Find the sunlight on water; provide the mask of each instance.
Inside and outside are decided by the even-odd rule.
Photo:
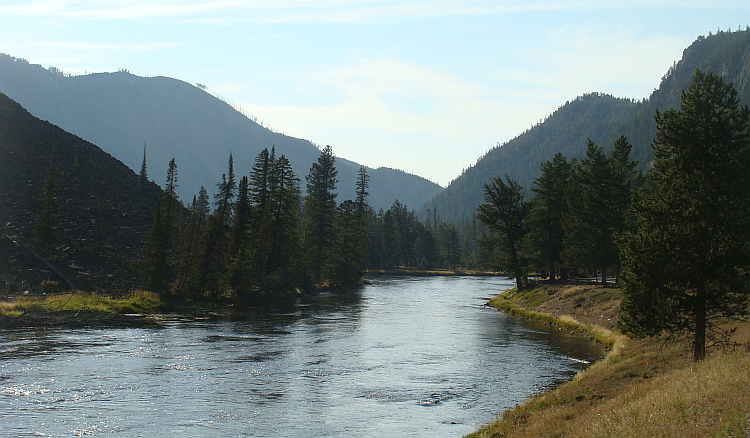
[[[425,436],[460,436],[491,420],[498,412],[543,389],[569,378],[603,353],[599,348],[561,331],[515,319],[483,305],[488,298],[510,286],[510,282],[497,278],[452,277],[374,280],[358,292],[344,296],[324,295],[292,312],[253,317],[237,315],[215,320],[182,317],[164,320],[159,326],[143,328],[3,332],[0,340],[0,436],[198,436]]]

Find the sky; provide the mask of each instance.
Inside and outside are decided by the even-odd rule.
[[[166,76],[205,86],[208,91],[278,132],[332,147],[335,155],[375,168],[385,166],[420,175],[444,187],[490,149],[517,136],[577,96],[595,91],[638,100],[648,97],[685,48],[701,35],[750,26],[749,1],[579,0],[169,0],[1,0],[0,5],[0,52],[75,74],[124,70],[143,76]]]

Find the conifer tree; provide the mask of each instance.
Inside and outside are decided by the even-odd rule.
[[[152,291],[162,294],[168,292],[171,282],[175,274],[175,266],[179,265],[177,248],[178,230],[178,216],[181,205],[177,197],[176,190],[178,186],[177,181],[177,167],[174,157],[169,163],[164,194],[159,200],[151,229],[144,248],[144,253],[140,262],[141,272],[145,274],[147,278],[144,287]]]
[[[521,254],[521,242],[527,231],[526,222],[528,211],[528,204],[524,202],[523,190],[518,182],[506,176],[507,183],[499,177],[494,178],[489,184],[485,183],[485,203],[479,205],[478,209],[477,218],[488,226],[496,234],[484,240],[483,244],[500,250],[500,256],[496,259],[499,268],[511,274],[516,281],[517,290],[522,290],[525,273],[525,263]]]
[[[654,169],[648,178],[647,190],[643,190],[634,206],[638,230],[625,235],[621,242],[621,253],[623,260],[622,284],[623,296],[621,326],[627,333],[638,337],[659,335],[664,332],[691,337],[694,360],[705,358],[708,340],[717,340],[716,318],[747,315],[750,285],[750,190],[750,114],[747,107],[739,104],[736,90],[715,73],[696,71],[691,85],[683,92],[680,109],[656,113],[657,133],[653,146],[655,157]]]
[[[146,142],[144,142],[143,155],[142,165],[140,170],[139,177],[139,183],[141,186],[145,186],[147,184],[148,180],[147,172],[146,149]]]
[[[56,211],[59,206],[57,202],[57,189],[55,180],[57,172],[57,167],[56,163],[57,157],[57,153],[56,138],[55,138],[46,175],[42,189],[42,207],[40,215],[36,225],[38,245],[48,251],[52,251],[56,248],[58,241],[56,229],[57,225],[57,216]]]
[[[535,180],[532,190],[535,195],[531,203],[529,217],[528,252],[536,262],[541,273],[546,271],[549,281],[554,281],[558,275],[563,275],[562,259],[564,238],[563,219],[568,213],[568,205],[567,198],[571,174],[571,167],[564,155],[558,152],[552,160],[542,163],[540,176]]]
[[[585,157],[574,168],[573,176],[568,194],[568,209],[564,219],[564,260],[570,266],[601,271],[602,283],[606,283],[609,269],[619,267],[618,249],[615,240],[617,236],[626,230],[628,222],[627,218],[631,195],[638,173],[635,169],[637,162],[629,160],[631,147],[626,138],[622,135],[615,143],[611,156],[607,157],[599,146],[589,140]]]
[[[309,255],[309,261],[315,285],[321,286],[324,274],[328,270],[330,263],[330,255],[334,238],[334,234],[336,219],[336,200],[337,171],[335,167],[335,159],[330,146],[326,146],[321,152],[317,162],[312,165],[310,172],[307,176],[307,194],[305,201],[306,220],[305,225],[305,241]]]
[[[177,294],[183,298],[196,298],[200,292],[200,264],[203,258],[203,251],[205,244],[207,221],[210,214],[210,201],[205,187],[201,186],[198,196],[193,198],[187,225],[180,245],[180,265],[179,276],[175,287]]]
[[[209,217],[198,270],[196,278],[201,287],[203,296],[211,300],[218,300],[225,291],[226,283],[226,275],[229,259],[229,247],[231,240],[231,224],[236,188],[232,154],[230,154],[228,162],[228,172],[222,175],[222,182],[217,184],[217,192],[214,197],[214,211]]]

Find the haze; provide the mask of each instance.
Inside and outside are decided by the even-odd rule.
[[[169,76],[202,86],[277,131],[333,147],[336,155],[373,167],[386,166],[417,174],[445,186],[493,146],[513,138],[577,95],[595,91],[636,99],[647,98],[665,72],[697,36],[745,26],[750,9],[747,1],[678,2],[672,1],[461,1],[368,1],[358,0],[296,1],[120,0],[116,1],[12,0],[0,4],[0,51],[75,74],[125,69],[142,76]]]

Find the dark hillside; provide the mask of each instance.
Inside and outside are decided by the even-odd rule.
[[[34,287],[44,279],[57,280],[46,267],[32,257],[31,253],[13,241],[34,247],[54,266],[65,274],[78,288],[113,293],[126,291],[137,285],[137,272],[135,264],[150,226],[160,190],[153,182],[142,188],[138,183],[138,176],[126,166],[96,146],[32,115],[4,94],[0,94],[0,262],[0,290],[17,291],[21,288]],[[42,189],[54,144],[56,145],[57,167],[55,182],[58,192],[56,213],[58,217],[57,237],[60,244],[57,252],[45,253],[36,246],[36,225],[42,206]]]
[[[48,69],[11,56],[0,54],[0,91],[18,102],[31,113],[99,146],[135,171],[140,171],[144,142],[147,143],[147,160],[149,177],[161,184],[170,160],[175,157],[180,183],[178,194],[186,203],[204,186],[211,195],[226,169],[229,153],[233,153],[235,172],[239,175],[247,174],[258,154],[265,148],[275,147],[278,155],[285,154],[305,188],[305,177],[321,151],[310,141],[273,132],[250,119],[229,105],[200,88],[180,80],[164,77],[141,77],[125,71],[68,76],[53,68]],[[370,170],[370,202],[376,208],[388,208],[395,199],[418,208],[443,189],[423,178],[400,171],[382,168]],[[337,158],[339,202],[353,198],[356,178],[360,165],[342,158]]]

